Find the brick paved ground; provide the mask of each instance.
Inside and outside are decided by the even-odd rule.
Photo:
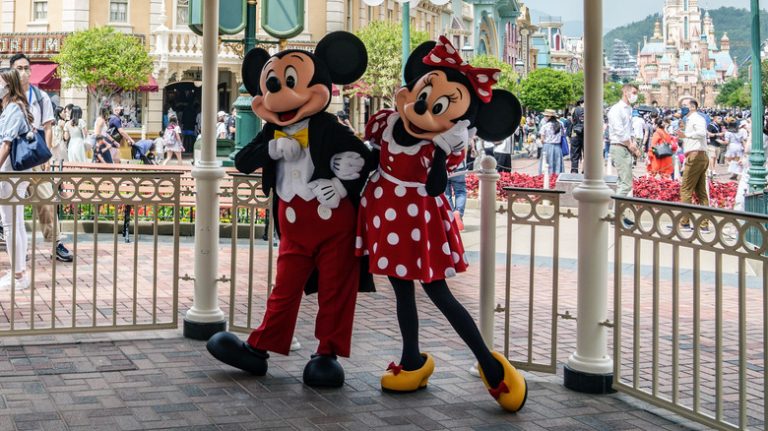
[[[356,317],[353,358],[343,361],[349,378],[343,390],[314,391],[301,385],[300,372],[316,344],[312,336],[315,297],[304,300],[296,334],[304,348],[289,357],[273,357],[268,378],[252,378],[213,360],[205,351],[203,343],[181,338],[179,331],[82,335],[9,336],[0,340],[0,429],[144,429],[159,428],[238,429],[271,428],[294,429],[588,429],[687,429],[695,426],[664,411],[650,408],[625,395],[589,396],[568,391],[562,387],[562,377],[527,373],[532,388],[525,410],[517,415],[502,414],[484,390],[480,381],[465,372],[474,361],[468,351],[423,294],[420,298],[422,348],[434,354],[439,365],[427,391],[401,396],[380,393],[377,379],[386,364],[398,358],[400,345],[391,288],[380,279],[379,292],[360,296]],[[98,326],[131,323],[133,290],[137,296],[137,322],[172,322],[171,247],[160,244],[156,285],[150,243],[118,244],[118,272],[113,274],[114,243],[106,242],[98,246],[96,310],[93,314],[94,243],[83,236],[78,252],[76,301],[72,304],[72,265],[57,265],[56,300],[52,299],[50,270],[37,271],[35,311],[31,313],[31,291],[15,296],[15,329],[28,327],[34,319],[37,328],[49,326],[53,315],[58,327],[71,325],[73,313],[78,326],[91,325],[95,315]],[[524,361],[527,342],[527,263],[522,257],[513,258],[510,358]],[[534,360],[549,361],[551,262],[543,261],[536,268]],[[642,312],[637,386],[648,389],[652,375],[650,316],[652,293],[650,278],[646,276],[640,282]],[[707,391],[702,398],[702,407],[712,410],[713,317],[712,294],[703,298],[701,381]],[[683,283],[682,331],[680,396],[683,401],[691,399],[692,366],[690,332],[690,283]],[[660,308],[659,392],[669,394],[671,389],[671,308],[667,299]],[[750,421],[762,427],[762,356],[760,338],[750,345]],[[254,248],[253,302],[250,308],[251,324],[259,323],[266,296],[266,249],[261,242]],[[248,246],[241,246],[238,252],[234,321],[248,327]],[[477,315],[477,265],[450,282],[453,290],[473,315]],[[572,262],[562,262],[558,311],[575,311],[575,272]],[[562,364],[575,349],[575,321],[558,322],[558,364]],[[725,371],[726,417],[731,417],[736,386],[733,381],[734,345],[729,340],[725,346]],[[724,290],[726,334],[738,334],[734,288]],[[625,277],[623,329],[626,335],[632,326],[631,278]],[[180,281],[178,319],[192,304],[193,282]],[[185,239],[181,249],[179,274],[192,273],[192,244]],[[10,292],[0,292],[0,330],[9,330]],[[632,337],[622,343],[624,375],[632,385]],[[762,316],[760,291],[749,290],[748,310],[752,316]],[[229,274],[229,242],[222,243],[219,274]],[[504,323],[502,314],[496,321],[496,348],[504,348]],[[498,266],[497,301],[504,304],[504,266]],[[762,335],[762,317],[749,320],[748,333]],[[230,295],[221,288],[221,307],[229,313]],[[134,284],[133,265],[134,250],[139,257],[139,275]],[[113,277],[118,277],[116,312],[113,308]],[[663,286],[660,295],[670,298]],[[35,259],[45,263],[41,253]],[[157,285],[157,301],[152,299]]]

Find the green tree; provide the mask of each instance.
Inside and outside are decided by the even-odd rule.
[[[365,44],[368,55],[368,67],[361,80],[367,84],[366,92],[371,96],[381,98],[391,103],[395,92],[402,84],[402,36],[403,30],[401,24],[384,21],[373,21],[365,27],[359,30],[356,34]],[[430,38],[426,32],[411,30],[410,47],[411,51]]]
[[[604,84],[604,101],[606,105],[612,105],[618,102],[622,97],[622,90],[623,84],[616,82],[608,82]]]
[[[522,83],[521,100],[522,104],[527,108],[537,111],[542,111],[545,109],[563,109],[574,100],[574,92],[572,79],[567,72],[547,68],[543,68],[532,71]]]
[[[100,105],[122,90],[134,90],[146,82],[154,63],[142,41],[134,36],[115,31],[112,27],[96,27],[90,29],[74,32],[64,40],[60,53],[52,59],[59,64],[58,69],[67,87],[86,87]]]
[[[747,83],[740,79],[729,79],[720,89],[720,91],[715,101],[718,104],[732,107],[737,105],[732,104],[735,100],[734,95],[740,92],[742,92],[745,87],[747,87]]]
[[[506,90],[516,95],[520,94],[521,85],[519,76],[511,65],[498,59],[496,56],[480,55],[473,58],[470,62],[474,67],[489,68],[495,68],[501,70],[500,79],[494,87]]]
[[[573,87],[573,100],[569,103],[575,104],[575,102],[584,97],[584,89],[585,79],[583,70],[578,72],[570,74],[572,89]]]

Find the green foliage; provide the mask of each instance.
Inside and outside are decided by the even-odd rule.
[[[96,27],[90,29],[74,32],[65,39],[60,52],[52,59],[60,65],[58,69],[67,87],[86,87],[101,102],[105,99],[122,90],[134,90],[146,82],[148,75],[152,72],[153,62],[146,48],[139,38],[115,31],[112,27]]]
[[[522,83],[521,102],[526,108],[541,112],[545,109],[563,109],[575,101],[575,92],[573,86],[573,80],[569,73],[548,68],[543,68],[532,71]]]
[[[621,99],[622,95],[622,90],[623,84],[616,82],[608,82],[604,84],[604,102],[608,105],[612,105],[616,103]]]
[[[751,94],[752,86],[747,73],[746,79],[737,78],[728,80],[720,89],[720,92],[715,102],[720,105],[730,107],[751,108]],[[768,106],[768,60],[764,60],[761,64],[762,97],[764,106]]]
[[[374,21],[360,30],[356,34],[365,44],[368,55],[368,66],[366,72],[361,80],[368,85],[367,91],[370,96],[391,100],[395,92],[402,84],[402,36],[403,30],[401,24],[384,21]],[[412,50],[422,43],[428,40],[428,34],[424,32],[411,30],[410,34],[411,38],[410,42]]]
[[[571,83],[573,90],[573,99],[570,103],[574,103],[578,100],[584,98],[584,89],[585,79],[583,70],[573,74],[569,74],[571,79]]]
[[[739,63],[750,56],[751,32],[750,24],[751,19],[749,10],[743,8],[721,7],[717,9],[708,10],[713,20],[716,32],[716,43],[720,46],[720,39],[726,31],[730,40],[731,54]],[[652,37],[655,21],[660,18],[659,13],[648,17],[641,21],[615,28],[604,35],[604,44],[607,55],[611,54],[614,39],[624,40],[629,45],[631,54],[636,55],[638,43],[642,44],[644,36]],[[763,10],[760,14],[761,35],[768,35],[768,12]]]
[[[495,87],[506,90],[516,95],[519,95],[521,86],[519,76],[514,70],[513,66],[500,60],[496,57],[487,55],[480,55],[473,58],[470,62],[474,67],[501,69],[501,76]]]

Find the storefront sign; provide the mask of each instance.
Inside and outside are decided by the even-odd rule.
[[[8,33],[0,33],[0,55],[12,54],[22,52],[31,57],[49,57],[59,53],[64,39],[68,33],[46,33],[34,34],[26,33],[22,34]]]

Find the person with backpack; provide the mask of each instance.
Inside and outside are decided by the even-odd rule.
[[[184,147],[177,118],[174,114],[169,117],[169,123],[164,133],[163,138],[165,145],[164,149],[166,153],[163,165],[167,165],[175,153],[179,164],[182,164],[182,154],[184,151]]]
[[[122,143],[127,143],[132,146],[135,142],[124,129],[121,117],[123,110],[121,105],[115,104],[112,108],[112,113],[107,123],[107,134],[119,145],[111,150],[113,160],[116,164],[120,162],[119,148]]]
[[[32,125],[39,129],[44,129],[46,143],[50,149],[53,144],[53,136],[52,127],[54,120],[54,112],[52,104],[48,95],[36,87],[30,84],[31,68],[31,63],[28,57],[22,53],[16,53],[10,59],[10,67],[18,72],[22,88],[29,104],[29,108],[34,120]],[[56,242],[55,255],[57,260],[64,262],[72,262],[74,259],[73,255],[62,242],[62,237],[55,205],[41,205],[37,207],[37,216],[46,241]],[[51,182],[43,182],[35,186],[39,196],[46,198],[53,196],[53,188]],[[45,171],[49,170],[49,163],[34,167],[32,171]],[[54,235],[57,231],[59,235]]]

